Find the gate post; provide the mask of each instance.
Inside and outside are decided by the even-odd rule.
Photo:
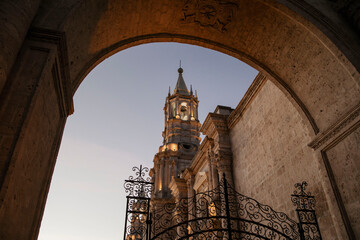
[[[152,213],[150,213],[147,215],[147,219],[146,221],[147,227],[146,240],[150,240],[151,239],[152,221]],[[148,209],[150,209],[150,207],[148,204]]]
[[[314,196],[312,196],[310,192],[305,192],[306,187],[308,183],[304,181],[301,183],[296,183],[295,186],[296,190],[294,192],[291,196],[291,200],[296,207],[296,210],[299,222],[299,229],[300,239],[303,240],[307,239],[308,240],[322,240],[322,239],[315,211],[315,205],[316,201]]]
[[[228,237],[229,240],[232,240],[232,236],[231,221],[230,211],[229,200],[228,190],[227,181],[225,175],[225,173],[223,173],[223,180],[224,188],[225,206],[226,219],[227,225],[227,231],[229,236]]]

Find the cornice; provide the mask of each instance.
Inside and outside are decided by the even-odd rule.
[[[178,93],[176,93],[172,95],[166,97],[166,100],[169,101],[173,99],[181,99],[179,98],[194,100],[192,101],[196,102],[198,105],[199,101],[194,95],[182,95]]]
[[[189,124],[197,126],[201,127],[201,123],[197,120],[191,120],[185,121],[180,119],[174,118],[170,118],[172,119],[167,120],[166,124],[175,123],[191,123]]]
[[[55,61],[52,71],[53,76],[58,93],[60,106],[62,110],[62,113],[65,117],[72,114],[74,112],[71,88],[72,84],[71,82],[70,75],[68,60],[68,54],[67,50],[66,37],[64,32],[52,30],[41,28],[31,28],[28,33],[27,38],[30,41],[51,44],[55,45],[57,50],[57,58]]]
[[[214,140],[211,138],[207,136],[206,136],[202,142],[199,147],[199,151],[200,149],[201,151],[208,147],[210,147],[214,144]]]
[[[232,129],[238,122],[247,108],[251,101],[252,101],[259,91],[264,84],[266,79],[265,75],[263,73],[259,72],[240,102],[235,109],[230,115],[227,119],[227,124],[229,129]]]
[[[179,133],[171,133],[173,134],[168,134],[166,138],[167,139],[174,136],[177,136],[190,137],[198,140],[201,141],[201,137],[200,137],[193,135],[190,136],[185,134]]]
[[[178,157],[182,154],[181,153],[180,151],[175,151],[167,150],[165,151],[156,153],[154,157],[154,161],[158,160],[162,158],[177,157]]]
[[[355,107],[341,117],[336,123],[331,126],[326,130],[318,134],[318,135],[307,145],[315,150],[321,148],[322,150],[326,150],[332,147],[342,140],[360,126],[360,102]]]
[[[213,133],[216,131],[228,131],[227,124],[227,115],[218,114],[214,113],[209,113],[204,122],[200,130],[202,132],[210,137],[212,137]]]

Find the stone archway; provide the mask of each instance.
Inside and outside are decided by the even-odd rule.
[[[24,0],[15,4],[8,0],[2,3],[4,28],[0,38],[4,46],[0,50],[0,115],[1,121],[0,156],[0,225],[4,226],[0,232],[0,236],[5,239],[36,239],[66,118],[72,111],[72,96],[87,73],[106,57],[129,47],[147,42],[174,41],[208,47],[236,57],[263,72],[280,88],[300,114],[308,129],[312,130],[310,146],[318,163],[322,189],[327,195],[326,201],[332,218],[328,224],[337,237],[353,239],[360,232],[356,224],[359,216],[348,215],[360,205],[348,193],[354,190],[341,178],[345,172],[352,168],[350,183],[359,177],[358,161],[359,131],[360,96],[359,61],[359,41],[351,23],[357,23],[357,18],[348,18],[350,22],[345,22],[330,3],[315,4],[312,0],[306,2],[261,0],[257,1],[184,0],[174,1],[118,1],[114,0],[64,1],[33,1],[29,3]],[[344,8],[355,9],[355,1],[350,1]],[[360,189],[356,184],[355,191]]]

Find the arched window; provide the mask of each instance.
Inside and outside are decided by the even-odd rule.
[[[189,105],[185,102],[182,102],[180,106],[180,116],[181,120],[189,120],[190,110],[190,106],[187,106]]]

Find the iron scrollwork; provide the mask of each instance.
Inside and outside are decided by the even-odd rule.
[[[149,169],[140,165],[140,167],[134,167],[131,169],[135,172],[135,176],[130,176],[128,180],[125,180],[124,186],[127,197],[127,201],[125,221],[124,236],[124,240],[136,240],[145,239],[148,234],[149,214],[149,210],[151,193],[153,184],[151,181],[150,177],[145,177],[149,171]]]
[[[158,204],[153,202],[150,211],[150,204],[151,192],[153,183],[145,175],[149,170],[140,166],[140,168],[134,167],[135,177],[130,177],[124,184],[127,195],[127,203],[124,236],[124,240],[142,239],[157,240],[179,239],[198,240],[210,239],[215,240],[230,240],[234,239],[257,240],[322,240],[315,212],[315,197],[306,191],[307,183],[305,182],[295,184],[296,189],[291,196],[291,200],[296,207],[299,223],[289,218],[285,213],[274,211],[270,206],[262,204],[252,198],[237,193],[233,187],[229,185],[224,175],[217,188],[210,191],[198,193],[190,198],[184,198],[175,202],[169,199]]]
[[[125,180],[124,186],[127,196],[139,196],[143,197],[150,198],[151,196],[152,187],[153,183],[151,183],[151,179],[150,177],[146,177],[146,175],[149,171],[150,170],[146,167],[142,167],[142,165],[139,166],[141,167],[133,167],[131,170],[135,172],[135,176],[129,176],[129,180]]]
[[[283,213],[274,211],[271,207],[261,204],[255,200],[238,193],[227,183],[225,176],[220,182],[219,186],[211,191],[196,194],[193,198],[186,198],[174,203],[169,203],[154,209],[153,214],[152,235],[151,239],[244,239],[274,239],[278,240],[293,239],[299,239],[298,224]]]
[[[316,203],[314,195],[313,197],[310,192],[306,192],[307,182],[303,181],[302,183],[296,183],[295,186],[296,190],[294,192],[291,196],[291,200],[296,207],[296,211],[298,216],[299,222],[299,229],[301,240],[320,240],[322,239],[320,231],[315,212],[315,205]]]

